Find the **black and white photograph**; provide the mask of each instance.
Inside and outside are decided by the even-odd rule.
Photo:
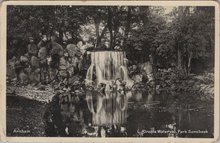
[[[30,3],[23,5],[10,4],[6,5],[6,76],[6,112],[6,137],[45,137],[106,138],[119,137],[124,139],[131,138],[214,138],[214,119],[216,115],[214,111],[215,89],[216,27],[216,6],[212,5],[203,6],[189,5],[125,5],[116,3],[109,5],[106,1],[106,5],[76,5],[72,4],[42,5],[34,5]]]

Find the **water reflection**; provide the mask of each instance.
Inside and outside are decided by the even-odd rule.
[[[123,91],[124,90],[114,91],[105,91],[101,92],[94,90],[86,90],[85,97],[79,98],[73,94],[60,94],[57,102],[53,104],[51,122],[48,118],[48,124],[53,127],[47,132],[56,131],[56,133],[52,136],[74,136],[97,137],[115,137],[119,136],[136,137],[213,137],[213,121],[214,123],[213,114],[213,104],[193,99],[193,94],[191,97],[194,102],[188,102],[185,94],[179,94],[175,96],[160,94],[152,96],[147,90]],[[184,98],[180,98],[184,95]]]
[[[127,95],[119,91],[113,92],[105,92],[105,94],[103,94],[99,92],[91,91],[87,91],[86,98],[87,103],[89,111],[92,113],[92,121],[93,125],[123,125],[126,123],[127,113],[128,99]]]

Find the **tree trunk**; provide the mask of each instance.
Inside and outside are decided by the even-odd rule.
[[[129,6],[128,8],[127,19],[126,17],[127,21],[125,29],[125,33],[123,41],[123,45],[122,46],[124,51],[124,47],[127,39],[128,39],[128,35],[130,30],[131,16],[131,9]]]
[[[189,53],[189,54],[187,67],[188,71],[187,69],[187,75],[189,75],[191,71],[191,61],[193,54],[191,50]]]
[[[182,71],[182,54],[180,50],[179,43],[177,43],[177,69],[180,71]]]
[[[106,25],[102,31],[101,35],[97,38],[96,49],[98,47],[101,41],[101,40],[103,37],[106,31],[107,31],[108,25],[106,23]]]
[[[148,17],[147,17],[149,13],[149,7],[140,7],[140,11],[141,15],[140,15],[144,25],[146,26],[148,21]]]
[[[181,49],[180,44],[182,43],[177,42],[177,68],[179,76],[185,78],[187,74],[187,64],[184,63],[189,63],[185,61],[187,60],[184,60],[184,57],[182,52]],[[188,60],[188,58],[186,59]]]
[[[113,19],[112,11],[110,7],[108,7],[108,23],[107,23],[110,35],[110,49],[113,49],[113,36],[112,23],[112,17]]]
[[[96,42],[95,47],[97,47],[99,38],[99,28],[100,22],[98,20],[94,19],[95,23],[96,37]]]

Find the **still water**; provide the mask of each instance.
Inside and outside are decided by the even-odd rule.
[[[52,122],[46,122],[46,136],[68,136],[83,137],[81,136],[90,137],[163,137],[213,137],[214,120],[213,115],[213,105],[212,101],[204,101],[200,100],[199,95],[186,93],[182,92],[177,94],[162,93],[152,96],[149,92],[144,90],[127,91],[117,91],[101,93],[101,92],[91,90],[87,90],[84,98],[79,98],[75,96],[68,95],[64,96],[58,100],[58,106],[54,104],[56,107],[52,113]],[[56,133],[51,135],[51,125],[56,131]]]

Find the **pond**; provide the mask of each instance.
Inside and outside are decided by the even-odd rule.
[[[213,101],[206,101],[200,100],[199,96],[194,93],[182,92],[176,93],[174,94],[166,92],[157,93],[153,95],[148,90],[138,90],[126,91],[120,90],[108,92],[99,92],[95,90],[87,90],[83,96],[77,96],[75,94],[62,94],[55,96],[48,109],[45,115],[45,128],[46,136],[52,136],[91,137],[209,137],[213,137],[213,124],[214,120]]]

